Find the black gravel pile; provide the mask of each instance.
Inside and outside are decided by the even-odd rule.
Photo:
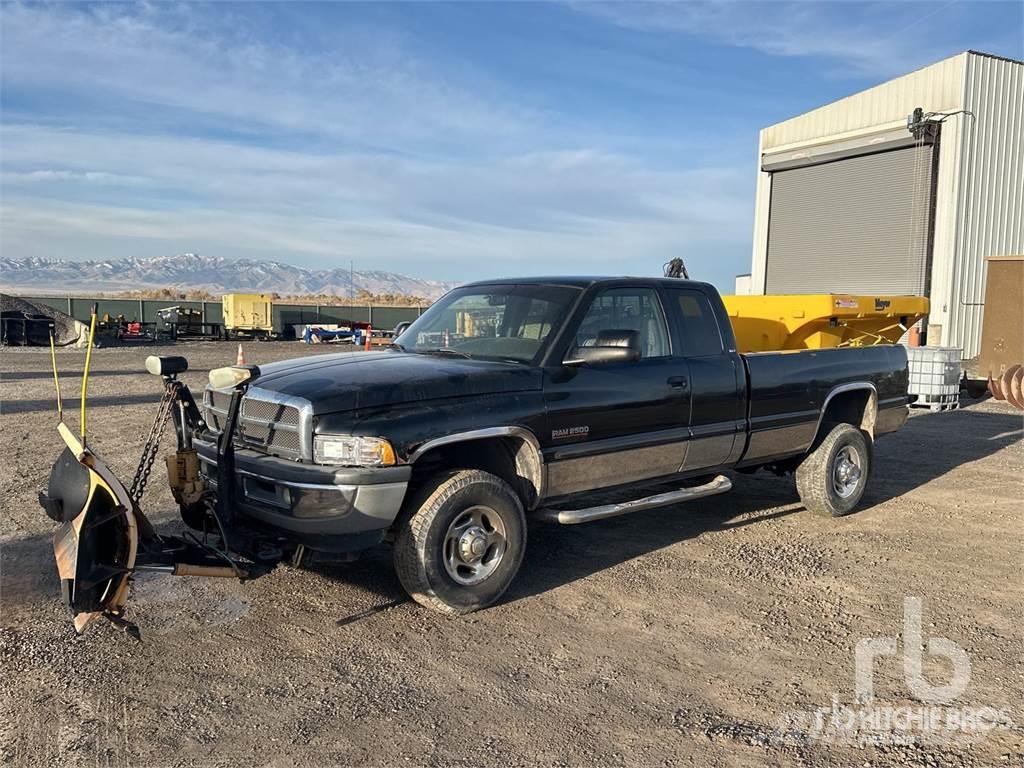
[[[0,293],[0,313],[19,312],[29,315],[43,315],[50,318],[54,321],[54,332],[56,345],[64,346],[76,343],[82,338],[86,330],[84,324],[62,312],[42,303],[37,304],[26,300]]]

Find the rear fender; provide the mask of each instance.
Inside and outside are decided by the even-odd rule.
[[[869,442],[873,441],[878,410],[878,395],[874,384],[864,381],[844,384],[834,387],[825,398],[817,423],[816,432],[812,447],[817,445],[827,434],[833,423],[849,423],[861,429],[869,438]]]

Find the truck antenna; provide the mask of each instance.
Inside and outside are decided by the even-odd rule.
[[[58,423],[63,423],[63,415],[62,402],[55,352],[55,339],[52,329],[49,334],[49,338],[51,355],[51,361],[55,387],[56,393],[56,398],[58,417]]]
[[[87,349],[82,381],[80,399],[80,421],[81,441],[83,448],[86,447],[86,404],[88,380],[90,369],[95,330],[97,321],[97,315],[98,305],[94,303],[91,310],[90,327],[89,332]]]

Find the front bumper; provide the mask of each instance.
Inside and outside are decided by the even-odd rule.
[[[301,463],[262,454],[250,449],[236,448],[235,453],[235,494],[237,512],[312,548],[336,551],[361,548],[379,541],[398,515],[403,502],[411,473],[411,466],[372,468],[333,467]],[[200,460],[201,473],[208,485],[215,488],[217,477],[217,447],[214,441],[195,440],[194,444]]]

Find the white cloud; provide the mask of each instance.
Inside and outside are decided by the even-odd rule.
[[[9,257],[115,258],[195,251],[217,255],[265,257],[319,266],[347,263],[444,279],[558,271],[655,273],[670,256],[686,255],[693,271],[727,285],[748,259],[752,182],[747,166],[680,170],[607,149],[609,142],[580,131],[552,130],[552,117],[504,96],[474,73],[469,87],[409,56],[395,40],[339,31],[335,51],[311,52],[259,41],[231,19],[214,21],[187,6],[9,6],[4,6],[2,81],[34,94],[69,95],[67,113],[6,109],[2,129],[2,252]]]
[[[39,249],[33,242],[58,232],[83,255],[101,255],[120,240],[160,252],[192,250],[235,255],[256,251],[279,258],[350,259],[409,270],[403,261],[420,265],[420,275],[424,259],[438,265],[437,277],[482,276],[495,264],[520,263],[530,271],[550,271],[550,264],[593,271],[622,271],[624,254],[685,252],[693,242],[713,242],[745,252],[750,208],[746,170],[654,171],[632,158],[589,151],[532,153],[485,162],[432,161],[371,155],[316,155],[248,147],[194,139],[80,133],[21,125],[4,127],[5,164],[16,168],[45,163],[63,170],[4,175],[3,248],[8,256]],[[56,202],[68,185],[89,177],[75,166],[101,167],[112,179],[130,175],[130,170],[145,168],[146,187],[139,189],[133,205],[86,202]]]
[[[68,182],[80,182],[86,184],[106,186],[127,186],[131,187],[146,186],[150,180],[144,177],[111,173],[103,171],[88,171],[59,169],[43,169],[24,172],[11,171],[0,174],[0,184],[12,185],[42,183],[59,181]]]
[[[59,4],[54,6],[5,4],[3,12],[3,79],[9,83],[40,88],[59,88],[87,96],[100,93],[105,104],[113,103],[133,112],[145,111],[145,105],[189,112],[194,119],[216,120],[236,131],[280,130],[382,146],[456,142],[467,135],[486,131],[497,142],[514,136],[537,117],[529,110],[465,89],[376,34],[369,38],[355,31],[337,30],[331,50],[313,51],[267,42],[248,29],[247,18],[203,13],[188,6],[100,4],[96,5]]]
[[[941,14],[957,0],[947,0],[938,6],[913,0],[901,3],[868,3],[759,0],[740,2],[729,0],[689,0],[685,2],[580,2],[572,6],[625,28],[699,36],[732,46],[748,48],[777,56],[822,58],[844,68],[847,74],[887,77],[894,76],[929,63],[953,52],[938,43],[945,26]],[[931,34],[922,35],[924,25],[936,27]],[[919,27],[913,35],[904,34],[913,27]]]

